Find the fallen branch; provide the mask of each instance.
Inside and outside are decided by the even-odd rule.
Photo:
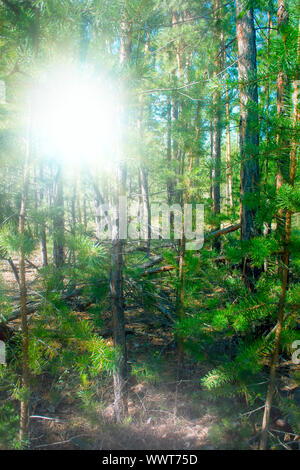
[[[145,270],[154,266],[157,264],[159,264],[163,259],[163,257],[161,256],[157,256],[152,259],[146,262],[139,266],[137,267],[140,269],[141,269]]]
[[[26,258],[25,259],[26,263],[31,267],[36,270],[39,270],[39,267]]]
[[[152,269],[144,272],[143,275],[144,276],[146,276],[150,274],[155,274],[165,272],[167,272],[175,269],[175,267],[171,265],[166,265],[168,266],[164,266],[157,268]]]
[[[34,419],[39,419],[52,421],[61,423],[65,422],[63,420],[56,418],[42,416],[36,415],[33,415],[29,416],[29,418]]]
[[[27,315],[34,314],[41,305],[43,301],[51,304],[43,295],[33,291],[32,292],[42,298],[42,301],[38,300],[31,300],[27,302]],[[21,307],[18,307],[10,314],[8,318],[4,317],[4,315],[0,315],[3,320],[4,321],[0,323],[0,327],[6,323],[13,321],[21,317]],[[79,288],[68,292],[62,295],[62,301],[69,301],[73,298],[79,296],[83,289]],[[83,305],[78,304],[76,308],[81,309]],[[91,305],[86,303],[85,303],[84,307]]]
[[[209,233],[205,235],[205,241],[209,240],[209,239],[218,237],[238,230],[241,228],[241,224],[239,222],[238,224],[232,225],[228,227],[214,231],[210,232]]]

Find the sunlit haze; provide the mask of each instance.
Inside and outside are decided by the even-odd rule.
[[[100,80],[72,70],[56,72],[48,75],[47,79],[41,80],[34,93],[34,107],[33,111],[34,121],[34,133],[47,157],[51,157],[77,165],[87,165],[99,163],[102,167],[115,159],[117,154],[120,134],[119,101],[108,85]]]

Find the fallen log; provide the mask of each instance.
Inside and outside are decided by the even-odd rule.
[[[163,257],[161,256],[155,256],[154,258],[150,260],[139,266],[137,267],[144,270],[145,270],[152,267],[153,266],[160,263],[163,259]]]
[[[11,321],[15,320],[21,317],[21,307],[18,307],[17,309],[12,312],[12,313],[8,318],[2,317],[5,321],[2,323],[0,323],[0,327],[4,324]],[[34,313],[38,308],[41,304],[40,300],[36,302],[28,302],[27,305],[27,313],[28,315]]]
[[[21,307],[17,307],[7,318],[0,314],[0,319],[4,320],[0,324],[0,328],[7,323],[15,320],[21,317]],[[42,300],[29,300],[27,303],[27,314],[29,315],[35,313],[42,304],[43,300],[47,302],[48,301],[41,296]],[[66,302],[70,301],[74,298],[78,297],[82,292],[83,288],[78,288],[67,292],[62,295],[62,300]],[[79,304],[75,307],[79,310],[84,306],[81,304]],[[88,303],[84,303],[85,307],[91,305]],[[38,294],[35,291],[34,294]]]
[[[207,234],[205,236],[204,240],[206,241],[212,238],[215,238],[240,229],[241,228],[241,224],[239,222],[238,224],[232,225],[225,228],[210,232]]]
[[[142,274],[143,276],[144,277],[151,274],[155,274],[164,272],[168,272],[175,269],[175,267],[171,265],[166,265],[168,266],[164,266],[157,268],[156,268],[146,271]]]

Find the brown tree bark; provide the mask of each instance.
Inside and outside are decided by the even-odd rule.
[[[221,203],[220,181],[221,177],[221,134],[222,130],[221,125],[221,94],[219,88],[216,84],[216,89],[213,95],[213,101],[212,105],[213,109],[212,128],[212,199],[213,203],[212,208],[212,212],[215,217],[218,217],[220,213]],[[214,0],[214,7],[215,12],[214,17],[214,39],[216,44],[218,44],[218,52],[219,50],[221,34],[220,29],[220,0]],[[216,79],[221,70],[222,62],[220,59],[221,55],[217,53],[214,63],[214,76]],[[220,248],[220,240],[216,238],[214,241],[214,246],[218,251]],[[219,222],[214,225],[214,229],[217,230],[221,227]]]
[[[150,253],[151,232],[150,209],[149,193],[148,182],[148,173],[145,161],[141,153],[140,155],[139,170],[140,201],[140,207],[141,229],[141,239],[144,240],[144,244],[147,250],[148,257]],[[143,102],[140,96],[139,111],[139,116],[137,125],[139,133],[140,151],[142,153],[144,135],[143,134]]]
[[[267,120],[266,139],[266,143],[268,147],[269,141],[269,125],[270,103],[270,84],[269,79],[267,79],[266,90],[266,112]],[[270,39],[272,23],[270,10],[268,10],[267,36],[267,54],[268,60],[270,53]],[[269,168],[268,155],[265,156],[264,174],[263,189],[266,194],[268,180]],[[269,236],[271,232],[271,224],[264,222],[263,227],[263,233],[265,237]],[[264,271],[267,272],[268,270],[268,262],[265,258],[264,265]]]
[[[275,390],[276,382],[276,369],[278,362],[281,337],[284,324],[284,314],[286,298],[288,287],[289,264],[290,250],[291,226],[292,212],[287,209],[285,216],[285,225],[283,245],[283,250],[281,268],[281,287],[277,313],[277,324],[275,332],[274,348],[271,360],[269,383],[265,405],[262,427],[260,446],[260,450],[264,450],[267,448],[268,436],[268,432],[272,402]],[[299,73],[293,81],[293,123],[294,135],[291,143],[290,156],[289,182],[290,186],[294,186],[296,170],[296,165],[297,151],[299,144],[296,133],[297,127],[299,123]],[[299,22],[298,39],[298,62],[300,55],[300,24]]]
[[[112,232],[111,265],[111,271],[110,288],[112,305],[113,331],[114,346],[116,351],[116,360],[113,374],[114,388],[114,406],[115,418],[117,422],[121,422],[128,414],[128,394],[127,385],[128,377],[127,354],[125,331],[125,326],[123,286],[123,259],[124,241],[120,236],[120,209],[118,203],[119,198],[126,195],[125,187],[126,181],[126,167],[124,159],[124,150],[122,147],[116,178],[117,213]],[[120,51],[120,65],[125,66],[129,61],[131,49],[130,31],[125,16],[121,24]],[[120,110],[120,119],[124,119],[123,110]]]
[[[170,171],[172,159],[172,103],[170,98],[168,95],[167,100],[167,160],[168,168]],[[174,182],[172,177],[169,177],[167,181],[167,192],[168,204],[171,205],[172,203],[173,194],[174,186]]]
[[[31,102],[29,99],[28,107],[25,156],[23,171],[23,183],[21,201],[18,222],[18,233],[20,238],[19,261],[19,274],[20,282],[19,286],[20,294],[21,318],[22,340],[22,380],[23,396],[20,405],[20,428],[19,437],[21,445],[25,447],[29,445],[29,404],[30,382],[29,357],[29,332],[27,314],[27,290],[26,279],[25,250],[24,241],[26,229],[26,219],[28,192],[30,173],[30,161],[32,148],[31,136],[32,138],[32,111]],[[40,8],[36,4],[33,8],[34,20],[32,26],[32,47],[35,59],[37,57],[39,45],[40,27]]]
[[[26,214],[29,180],[29,169],[31,129],[31,109],[29,109],[28,114],[27,135],[26,142],[25,159],[23,171],[23,183],[21,203],[19,214],[19,218],[18,231],[20,239],[19,262],[19,277],[20,281],[19,286],[20,294],[21,316],[22,340],[22,379],[23,397],[20,404],[20,434],[19,434],[21,445],[26,446],[28,445],[29,435],[29,335],[27,315],[27,297],[26,274],[25,259],[24,240],[26,225]]]
[[[239,89],[240,111],[240,143],[241,165],[241,241],[249,240],[257,235],[258,229],[255,222],[256,208],[253,208],[247,199],[259,190],[259,173],[258,150],[259,139],[258,118],[258,99],[257,80],[256,53],[256,41],[254,24],[253,7],[248,8],[248,2],[244,0],[238,0],[236,3],[236,19],[238,54]],[[248,260],[244,260],[244,273],[245,284],[252,290],[257,271],[251,269],[250,264]]]
[[[280,129],[277,135],[277,165],[276,188],[278,192],[282,185],[288,182],[289,176],[289,141],[284,130]],[[289,90],[289,83],[287,75],[284,70],[280,70],[277,77],[277,115],[279,119],[284,119],[288,114]],[[284,48],[286,51],[286,28],[288,24],[289,16],[288,14],[285,0],[278,0],[277,19],[277,25],[278,31],[281,37]],[[282,242],[284,240],[285,220],[285,214],[280,208],[277,215],[277,233]]]
[[[231,145],[230,122],[230,107],[228,85],[228,76],[227,67],[226,52],[226,48],[224,48],[224,57],[223,61],[225,73],[225,97],[226,103],[225,107],[226,117],[226,196],[227,202],[232,210],[233,207],[233,196],[232,175],[231,152]]]
[[[42,263],[44,267],[48,265],[47,241],[46,228],[46,224],[44,219],[40,223],[39,234],[40,232],[40,247],[42,258]],[[40,208],[42,208],[44,200],[44,189],[43,185],[44,179],[44,174],[42,165],[41,164],[39,172],[40,186],[38,192],[38,201]]]
[[[54,182],[54,189],[53,194],[55,213],[53,219],[53,259],[55,267],[59,269],[63,266],[64,262],[64,200],[63,191],[62,170],[60,166],[58,166]]]

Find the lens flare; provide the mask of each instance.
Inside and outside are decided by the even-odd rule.
[[[75,165],[93,165],[98,163],[102,166],[111,162],[116,157],[120,138],[120,121],[119,117],[120,99],[110,86],[98,79],[71,71],[65,72],[59,72],[46,77],[48,78],[41,81],[34,93],[33,106],[34,133],[39,142],[45,156],[68,161]]]

